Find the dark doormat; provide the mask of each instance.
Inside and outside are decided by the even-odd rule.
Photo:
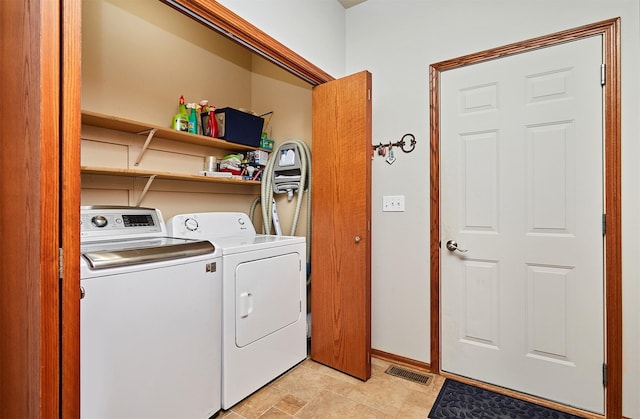
[[[581,419],[580,417],[541,406],[528,402],[462,383],[454,380],[446,379],[429,414],[430,419],[455,419],[459,418],[472,419],[516,419],[536,419],[540,418]]]

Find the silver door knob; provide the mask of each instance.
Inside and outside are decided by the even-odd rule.
[[[354,241],[355,239],[355,243],[359,243],[361,240],[360,236],[355,236]]]
[[[456,251],[456,250],[463,253],[467,252],[468,250],[463,249],[459,249],[458,246],[457,242],[453,240],[449,240],[446,244],[446,248],[450,251]]]

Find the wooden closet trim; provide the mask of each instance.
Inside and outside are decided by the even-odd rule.
[[[268,60],[315,86],[335,79],[267,34],[217,2],[202,0],[159,0],[208,27],[235,41]]]
[[[58,273],[59,243],[58,239],[59,189],[59,137],[60,5],[53,1],[33,1],[29,2],[0,2],[0,36],[3,40],[0,58],[2,63],[0,112],[11,115],[11,123],[2,124],[0,163],[4,173],[0,181],[2,204],[0,222],[2,263],[0,285],[0,418],[53,418],[59,416],[60,388],[59,306],[60,300]]]
[[[430,246],[431,344],[431,368],[433,372],[440,373],[440,177],[439,166],[440,126],[440,99],[439,92],[441,72],[536,49],[598,35],[603,36],[603,55],[606,68],[606,83],[604,87],[605,125],[605,205],[607,229],[605,239],[605,362],[608,367],[608,382],[605,392],[605,417],[617,418],[622,416],[622,265],[621,160],[620,17],[599,22],[475,53],[430,65],[430,195],[430,224],[431,242]]]
[[[81,73],[80,69],[81,57],[81,0],[62,0],[60,13],[62,21],[61,30],[60,62],[61,72],[60,78],[61,88],[59,101],[61,105],[59,123],[61,139],[60,148],[61,205],[59,238],[63,255],[63,269],[60,287],[61,296],[60,319],[61,375],[60,379],[61,391],[60,418],[80,418],[80,231],[79,218],[81,180],[80,169],[81,105]]]

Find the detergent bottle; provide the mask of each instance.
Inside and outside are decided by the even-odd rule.
[[[210,115],[210,108],[207,100],[202,100],[200,103],[201,110],[200,115],[200,133],[205,136],[210,136],[210,125],[209,121]]]
[[[215,107],[211,106],[209,111],[210,115],[209,121],[209,135],[212,137],[217,138],[219,133],[218,124],[217,120],[215,116]]]
[[[186,107],[183,95],[181,95],[179,102],[179,112],[173,118],[172,125],[172,129],[180,131],[188,131],[189,117],[186,111]]]

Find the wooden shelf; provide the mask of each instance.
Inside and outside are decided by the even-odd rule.
[[[204,182],[239,185],[246,186],[258,186],[262,183],[259,181],[236,179],[232,178],[181,174],[167,172],[147,171],[143,170],[121,169],[101,167],[81,166],[81,172],[84,174],[92,174],[131,177],[147,177],[149,178],[153,176],[158,179]]]
[[[146,141],[139,154],[135,164],[137,166],[150,142],[155,137],[178,142],[199,145],[219,149],[234,151],[247,151],[260,149],[258,148],[229,142],[221,139],[187,133],[168,128],[88,111],[82,111],[82,123],[87,125],[140,135],[146,135]],[[156,171],[103,167],[81,166],[81,173],[86,174],[103,175],[129,177],[147,178],[147,182],[138,199],[137,206],[141,203],[155,179],[159,179],[198,182],[203,182],[241,186],[257,186],[262,185],[260,181],[247,180],[225,177],[207,176]]]
[[[236,151],[240,151],[259,150],[261,148],[234,143],[221,139],[178,131],[170,128],[153,125],[104,114],[83,110],[82,113],[82,124],[115,130],[129,133],[145,135],[150,131],[156,129],[155,137],[178,142],[193,144],[215,148]],[[268,152],[273,150],[261,149]]]

